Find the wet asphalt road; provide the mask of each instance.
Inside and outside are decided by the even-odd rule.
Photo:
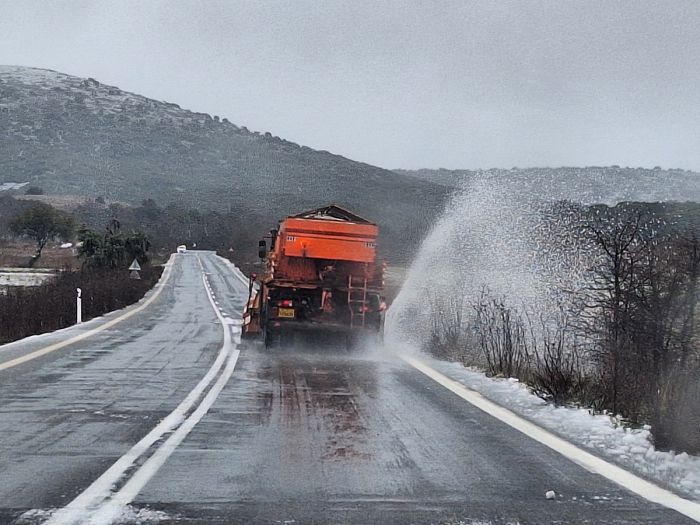
[[[350,353],[314,348],[285,348],[271,353],[256,345],[244,344],[233,375],[213,406],[137,496],[126,516],[129,523],[466,523],[519,523],[684,524],[693,522],[676,513],[640,499],[488,416],[393,356],[371,349]],[[171,278],[160,296],[145,311],[97,335],[26,364],[0,372],[0,523],[41,523],[49,510],[66,505],[181,402],[211,365],[222,343],[222,329],[204,291],[199,255],[222,310],[232,317],[238,316],[248,291],[221,261],[208,253],[177,255]],[[46,343],[39,340],[0,351],[0,362]],[[543,498],[549,488],[559,493],[554,502]]]

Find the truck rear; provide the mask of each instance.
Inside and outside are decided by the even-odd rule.
[[[265,241],[261,241],[261,258],[265,257],[265,271],[259,282],[259,289],[249,303],[245,328],[247,334],[262,333],[267,346],[291,339],[300,333],[333,334],[347,340],[363,335],[376,335],[382,331],[385,306],[381,295],[383,287],[383,266],[378,264],[376,259],[377,225],[339,206],[331,205],[288,217],[281,221],[277,229],[271,231],[269,251]],[[257,288],[251,285],[251,293]]]

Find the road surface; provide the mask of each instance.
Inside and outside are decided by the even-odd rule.
[[[116,517],[120,523],[250,523],[513,524],[518,523],[687,524],[696,522],[666,508],[650,502],[585,469],[476,408],[393,355],[371,348],[351,353],[312,348],[285,348],[271,353],[253,344],[237,345],[241,311],[248,288],[223,260],[206,251],[175,255],[166,282],[147,306],[124,320],[86,338],[0,372],[0,523],[105,523]],[[99,321],[48,336],[0,348],[0,365],[104,324]],[[553,501],[543,497],[550,488],[558,493]],[[124,313],[108,315],[106,322]]]

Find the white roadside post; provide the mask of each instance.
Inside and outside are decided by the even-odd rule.
[[[77,300],[76,307],[77,305],[76,312],[76,324],[78,324],[82,323],[82,305],[81,292],[82,292],[81,288],[77,288]]]

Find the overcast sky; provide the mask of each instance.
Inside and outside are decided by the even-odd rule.
[[[35,66],[86,77],[190,109],[229,118],[233,123],[387,168],[470,168],[581,165],[661,166],[700,169],[700,1],[482,1],[346,1],[235,2],[231,1],[35,1],[0,0],[0,64]]]

